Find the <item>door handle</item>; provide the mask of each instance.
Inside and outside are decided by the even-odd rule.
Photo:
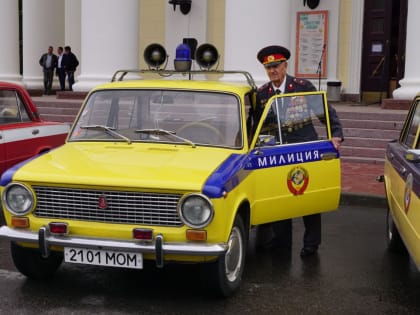
[[[32,129],[32,134],[35,135],[37,135],[39,133],[39,129],[34,129],[33,131]]]
[[[399,170],[402,175],[405,175],[407,171],[408,170],[404,167],[401,167],[400,170]]]
[[[323,153],[320,155],[322,160],[331,160],[337,158],[337,153],[335,152],[325,152],[327,153]]]

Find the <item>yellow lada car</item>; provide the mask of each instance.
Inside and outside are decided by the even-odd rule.
[[[419,139],[420,125],[420,95],[417,95],[411,107],[398,140],[389,143],[386,150],[384,176],[385,181],[386,195],[388,204],[387,227],[387,233],[389,249],[403,251],[407,249],[420,271],[420,202],[419,198],[420,190],[420,143]]]
[[[1,177],[1,195],[7,225],[0,228],[0,237],[11,240],[11,253],[16,268],[27,277],[38,279],[52,277],[62,262],[71,263],[145,269],[145,261],[153,261],[159,269],[170,263],[201,263],[209,285],[224,296],[229,296],[239,288],[244,268],[248,238],[252,227],[277,220],[334,210],[338,207],[340,192],[340,158],[332,143],[325,92],[316,92],[279,95],[269,99],[253,137],[247,129],[247,113],[255,98],[256,87],[249,73],[237,71],[245,83],[207,78],[214,71],[183,71],[179,79],[177,71],[155,70],[137,72],[141,74],[159,73],[159,78],[121,80],[129,71],[118,71],[113,82],[96,87],[88,95],[63,146],[10,169]],[[283,143],[281,134],[292,128],[300,128],[304,124],[313,124],[320,140],[291,144]],[[286,119],[279,108],[285,103],[302,108],[311,108],[311,116],[294,115]],[[217,75],[233,75],[237,72],[217,71]]]

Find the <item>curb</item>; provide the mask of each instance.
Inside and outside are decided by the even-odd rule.
[[[382,208],[386,209],[388,205],[385,196],[369,194],[355,193],[343,193],[341,194],[340,203],[340,207],[341,205],[348,206],[359,206],[377,208]]]

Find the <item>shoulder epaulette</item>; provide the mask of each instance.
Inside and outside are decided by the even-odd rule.
[[[268,88],[268,87],[270,83],[271,82],[268,82],[264,84],[258,88],[258,91],[261,91],[267,88]]]
[[[296,84],[303,86],[307,85],[309,81],[305,79],[298,78],[294,78],[293,81]]]

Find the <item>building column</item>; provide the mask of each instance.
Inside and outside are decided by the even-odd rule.
[[[2,52],[2,56],[0,59],[0,80],[18,83],[21,83],[22,78],[20,74],[19,55],[19,12],[18,1],[14,0],[3,0],[0,4],[0,29],[3,29],[2,38],[0,42],[0,49]]]
[[[62,45],[63,47],[67,45],[71,47],[73,54],[74,52],[78,57],[82,49],[81,48],[81,2],[82,0],[65,0],[65,40]],[[76,78],[80,73],[80,65],[74,74]],[[67,81],[66,84],[67,87]]]
[[[109,82],[116,70],[121,69],[137,69],[139,64],[139,0],[125,0],[123,6],[120,1],[108,0],[90,0],[81,2],[81,54],[77,56],[79,60],[81,73],[73,87],[74,91],[88,91],[97,85],[102,83]]]
[[[225,70],[246,70],[251,73],[258,86],[269,80],[262,66],[257,59],[257,54],[260,49],[269,45],[281,45],[287,47],[292,51],[292,47],[290,47],[291,3],[289,0],[264,0],[264,4],[258,1],[230,0],[226,2],[226,15],[225,57]]]
[[[399,81],[400,87],[393,91],[393,99],[411,100],[420,90],[420,60],[417,55],[420,45],[417,37],[417,33],[420,28],[420,19],[417,18],[420,13],[420,1],[416,0],[408,0],[407,29],[405,65],[405,74],[403,79]]]
[[[22,17],[23,45],[23,80],[27,89],[39,89],[43,88],[43,77],[42,68],[39,64],[39,60],[43,53],[46,53],[49,46],[53,46],[56,54],[56,47],[62,45],[64,38],[64,0],[44,0],[40,1],[26,0],[22,0],[22,7],[23,13]]]
[[[351,20],[351,30],[349,48],[349,58],[350,64],[347,81],[348,81],[348,85],[345,90],[346,94],[360,95],[360,84],[362,57],[363,28],[364,1],[353,1],[351,4],[352,9]]]

